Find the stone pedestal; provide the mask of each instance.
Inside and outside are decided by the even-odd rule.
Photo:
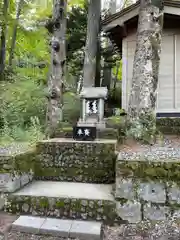
[[[106,127],[106,124],[104,118],[104,100],[106,99],[108,91],[106,87],[91,87],[89,88],[83,88],[80,94],[82,105],[82,114],[80,119],[79,120],[77,125],[79,126],[96,127],[97,129],[101,129]]]

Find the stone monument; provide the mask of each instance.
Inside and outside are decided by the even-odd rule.
[[[106,125],[104,117],[104,101],[107,97],[108,91],[106,87],[85,87],[87,88],[83,88],[80,94],[81,101],[82,107],[82,111],[81,116],[77,124],[77,126],[82,127],[87,127],[85,126],[92,127],[96,127],[97,129],[101,129],[106,127]]]

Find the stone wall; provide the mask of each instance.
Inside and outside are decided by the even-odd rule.
[[[176,134],[174,135],[180,134],[180,118],[172,118],[168,117],[170,118],[157,118],[156,121],[156,125],[158,130],[164,134]],[[112,116],[114,117],[109,117],[106,122],[107,122],[107,124],[108,128],[113,129],[117,129],[118,131],[118,138],[121,138],[124,133],[126,122],[126,116]]]
[[[180,134],[180,118],[159,118],[155,121],[157,122],[157,127],[159,130],[160,131],[165,134],[176,134],[174,135]]]
[[[23,186],[32,181],[33,177],[33,173],[35,158],[36,153],[35,149],[27,149],[24,151],[17,152],[15,151],[6,153],[1,153],[0,156],[0,193],[11,193],[19,189]]]
[[[102,221],[110,224],[118,220],[116,213],[116,206],[114,201],[105,200],[83,199],[76,199],[48,197],[42,197],[20,196],[14,196],[12,195],[8,197],[8,200],[5,206],[5,212],[28,214],[35,216],[48,216],[65,219],[70,219],[91,220]]]
[[[151,152],[145,154],[127,153],[120,153],[116,165],[116,177],[115,198],[117,202],[117,213],[123,220],[127,220],[133,223],[136,222],[147,219],[152,220],[164,220],[168,217],[180,216],[180,161],[179,163],[180,155],[179,150],[175,151],[171,149],[163,152],[159,151]]]
[[[41,180],[50,180],[73,181],[79,182],[100,183],[111,183],[115,181],[115,163],[116,159],[115,150],[116,140],[97,140],[89,142],[79,141],[74,141],[71,139],[56,139],[54,140],[44,141],[37,144],[37,155],[38,161],[36,161],[35,174],[35,178]]]

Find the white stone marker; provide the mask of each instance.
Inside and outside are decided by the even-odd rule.
[[[106,126],[104,118],[104,101],[107,97],[108,91],[106,87],[86,87],[88,88],[83,88],[80,94],[82,105],[82,113],[77,125],[82,127],[83,126],[95,127],[99,129],[107,127]]]

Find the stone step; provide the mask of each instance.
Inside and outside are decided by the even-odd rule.
[[[80,240],[98,240],[102,239],[102,223],[99,222],[87,221],[65,220],[52,218],[41,217],[25,216],[20,216],[12,225],[12,231],[24,232],[27,233],[31,234],[48,235],[55,237],[61,237],[69,239],[70,238],[76,238]]]
[[[77,141],[70,139],[56,138],[58,139],[51,139],[42,141],[37,144],[37,154],[36,165],[34,169],[35,179],[38,180],[46,180],[65,181],[76,182],[99,183],[106,183],[106,184],[115,182],[115,167],[116,155],[115,151],[116,147],[116,140],[108,140],[98,139],[94,141]]]
[[[8,196],[8,200],[5,206],[6,211],[14,213],[31,214],[34,216],[49,216],[58,218],[69,219],[94,220],[99,221],[109,222],[110,223],[116,221],[116,204],[113,197],[112,192],[112,185],[79,183],[67,182],[41,181],[34,181],[20,190]]]

